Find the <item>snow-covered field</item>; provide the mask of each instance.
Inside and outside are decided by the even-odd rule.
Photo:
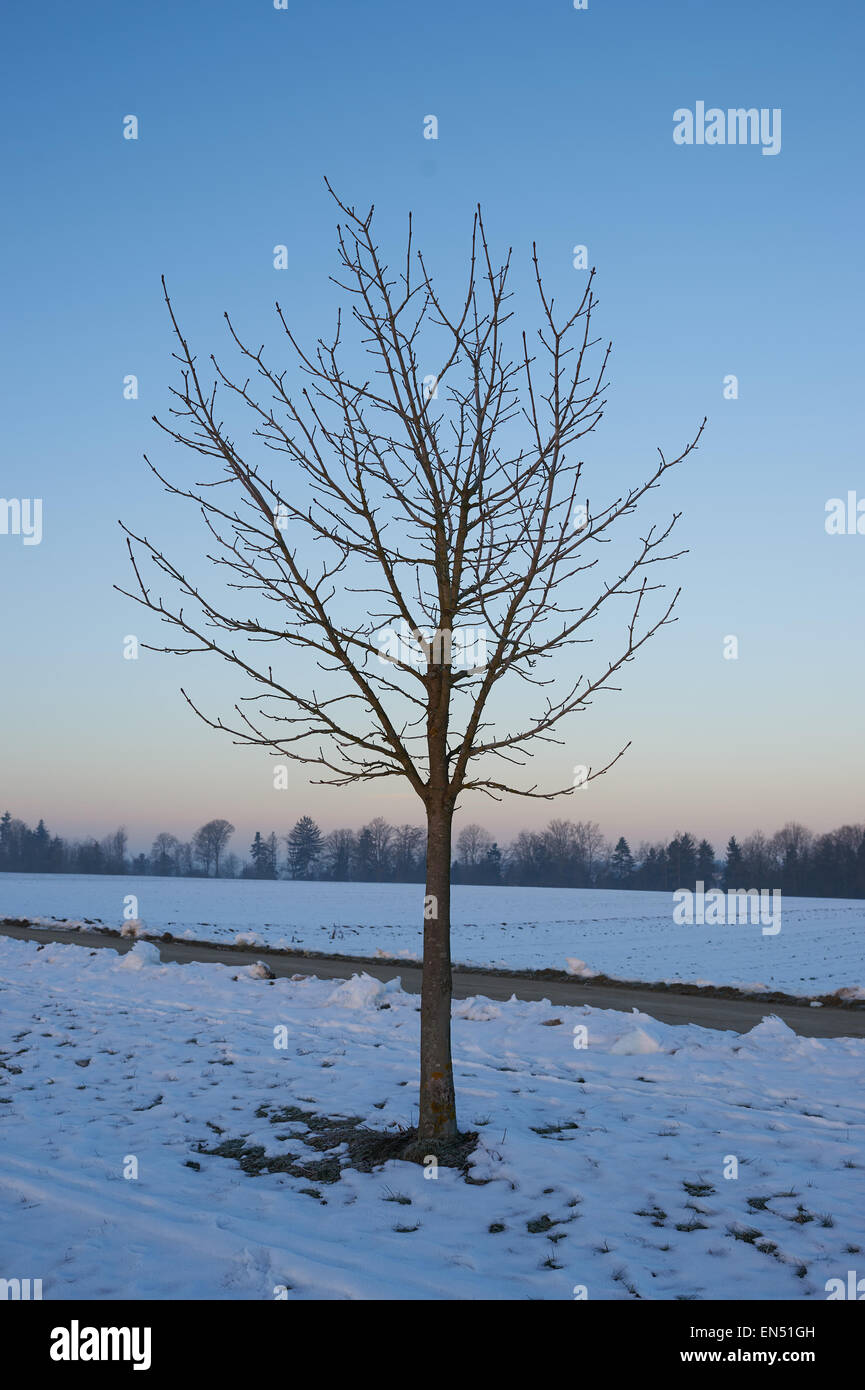
[[[746,1035],[661,1025],[645,1015],[521,1002],[461,1001],[455,1008],[455,1068],[461,1124],[481,1132],[469,1176],[442,1167],[434,1180],[419,1167],[394,1161],[370,1173],[346,1168],[346,1148],[326,1150],[324,1117],[349,1116],[381,1131],[411,1124],[417,1113],[418,998],[364,976],[342,984],[310,978],[267,980],[230,965],[161,965],[154,945],[140,941],[129,954],[0,938],[0,1214],[3,1278],[42,1278],[44,1298],[542,1298],[555,1300],[653,1298],[826,1299],[826,1280],[865,1272],[865,1040],[799,1038],[772,1017]],[[258,1145],[282,1170],[250,1174],[232,1157],[206,1152],[233,1142],[245,1153]]]
[[[453,955],[456,963],[514,969],[569,968],[569,960],[620,979],[697,982],[810,996],[865,986],[865,901],[790,898],[782,902],[781,928],[776,935],[764,934],[759,924],[680,925],[673,921],[673,895],[655,892],[478,887],[460,886],[453,893]],[[255,881],[1,874],[0,917],[88,920],[119,928],[125,913],[141,919],[146,932],[228,942],[247,937],[257,944],[371,957],[377,954],[418,959],[422,948],[423,889],[420,885]]]

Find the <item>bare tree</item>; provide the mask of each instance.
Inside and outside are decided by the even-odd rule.
[[[597,859],[604,847],[604,837],[596,822],[576,822],[573,828],[573,841],[577,857],[585,867],[586,875],[591,879]]]
[[[356,840],[354,832],[349,829],[336,829],[324,837],[323,850],[329,876],[336,881],[345,881],[350,878]]]
[[[477,824],[473,823],[464,827],[459,834],[456,843],[457,854],[461,864],[467,867],[474,867],[480,863],[484,855],[491,847],[493,842],[490,834]]]
[[[254,683],[229,722],[195,711],[236,740],[320,769],[319,780],[339,786],[393,776],[405,781],[424,803],[427,835],[418,1151],[440,1151],[458,1134],[451,1060],[450,880],[452,818],[462,792],[553,798],[573,791],[572,778],[550,788],[519,785],[515,772],[539,742],[556,742],[559,722],[587,705],[671,616],[676,597],[653,603],[658,562],[676,557],[666,547],[678,514],[633,540],[626,560],[594,576],[612,532],[698,443],[703,428],[675,459],[660,456],[638,483],[597,509],[590,508],[576,446],[602,418],[609,347],[592,352],[593,270],[576,307],[559,317],[532,252],[541,323],[533,346],[510,328],[509,258],[494,264],[480,211],[474,217],[465,288],[454,309],[447,307],[414,244],[410,217],[404,262],[391,276],[372,235],[372,218],[335,199],[345,219],[338,230],[341,290],[349,297],[355,340],[346,345],[342,310],[332,336],[305,349],[276,305],[302,389],[245,342],[226,313],[227,330],[241,363],[238,375],[211,357],[207,375],[183,335],[163,281],[181,372],[165,433],[209,464],[202,482],[171,481],[147,459],[167,490],[198,505],[216,548],[208,557],[228,581],[219,592],[213,570],[207,588],[145,537],[125,528],[136,583],[130,595],[180,632],[177,644],[156,650],[219,654]],[[565,661],[544,676],[545,665],[565,647],[589,641],[599,616],[624,601],[615,650],[560,687]],[[497,698],[505,679],[546,691],[521,723],[504,722]],[[251,449],[241,449],[221,412],[247,409],[255,422]],[[143,550],[177,595],[167,604],[142,574]],[[272,477],[267,450],[282,456],[283,471]],[[623,748],[586,778],[598,777],[620,758]],[[278,659],[260,660],[258,644],[270,644]]]
[[[107,872],[115,874],[123,874],[126,867],[126,856],[128,841],[127,832],[122,827],[104,838],[101,845]]]
[[[178,875],[191,875],[193,870],[193,849],[190,842],[180,842],[175,846],[174,853],[174,872]]]
[[[395,877],[399,880],[409,877],[416,871],[418,860],[422,863],[425,836],[422,827],[404,824],[393,829],[393,844],[391,848],[392,866]]]
[[[220,855],[236,828],[225,819],[214,819],[202,826],[193,836],[193,850],[204,866],[206,875],[210,874],[210,865],[214,864],[214,877],[220,877]]]
[[[371,864],[376,878],[380,881],[384,881],[389,875],[391,863],[393,828],[380,815],[364,826],[362,832],[367,832]]]
[[[170,874],[174,865],[176,854],[179,848],[179,842],[175,836],[167,832],[161,832],[154,839],[151,851],[151,860],[152,870],[155,874],[165,876]]]
[[[771,839],[771,850],[780,865],[791,857],[800,858],[808,854],[813,845],[814,839],[813,831],[795,822],[787,822]]]

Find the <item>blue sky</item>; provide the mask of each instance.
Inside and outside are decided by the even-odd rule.
[[[379,242],[398,257],[407,213],[442,287],[460,284],[473,207],[480,200],[494,247],[513,247],[517,313],[533,325],[529,254],[536,239],[548,283],[561,303],[581,294],[586,274],[572,267],[573,246],[584,243],[598,272],[597,331],[614,340],[608,413],[585,453],[598,492],[650,467],[657,447],[678,451],[706,413],[710,419],[701,452],[653,498],[653,519],[681,509],[680,616],[625,672],[624,687],[567,727],[563,748],[537,757],[532,776],[553,778],[563,763],[602,762],[630,737],[633,749],[609,776],[561,804],[467,801],[461,820],[478,819],[501,837],[557,814],[592,819],[637,841],[687,827],[716,840],[797,818],[817,829],[863,818],[863,536],[827,536],[826,500],[865,488],[862,460],[861,11],[851,4],[709,3],[497,3],[273,5],[269,2],[70,6],[17,7],[4,26],[7,72],[0,94],[5,150],[2,496],[43,498],[42,544],[0,534],[4,666],[2,800],[14,813],[72,835],[125,823],[136,846],[164,827],[184,835],[214,814],[231,817],[239,831],[288,827],[306,810],[328,827],[373,817],[420,822],[420,803],[393,782],[342,791],[308,787],[299,770],[288,792],[274,793],[267,755],[236,747],[198,723],[178,693],[182,682],[210,711],[229,708],[238,691],[228,671],[145,653],[136,663],[122,660],[123,636],[156,637],[155,626],[111,587],[127,579],[119,517],[182,557],[201,553],[201,532],[147,472],[141,453],[174,468],[184,463],[150,420],[167,408],[173,350],[158,281],[164,272],[188,336],[202,355],[224,347],[223,309],[255,340],[276,344],[274,298],[307,340],[332,325],[336,215],[321,182],[325,173],[348,201],[376,205]],[[755,147],[674,145],[673,111],[696,104],[782,109],[782,152],[769,158]],[[139,140],[121,138],[126,114],[139,116]],[[123,377],[139,376],[139,400],[123,400]],[[289,268],[273,269],[273,245],[289,247]],[[739,660],[722,658],[725,635],[739,637]],[[724,376],[738,376],[739,399],[723,399]],[[439,139],[423,139],[425,115],[438,116]]]

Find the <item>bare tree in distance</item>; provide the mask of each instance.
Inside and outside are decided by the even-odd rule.
[[[562,742],[556,726],[613,685],[617,673],[671,618],[678,593],[655,602],[658,563],[680,556],[666,547],[679,513],[630,542],[627,560],[595,575],[611,533],[698,444],[705,422],[675,459],[660,453],[637,485],[592,511],[576,446],[602,419],[609,345],[593,353],[594,269],[575,308],[558,317],[543,285],[535,246],[533,261],[540,325],[535,340],[508,328],[510,255],[494,263],[479,207],[473,221],[465,290],[452,310],[440,297],[422,254],[414,251],[411,215],[404,259],[391,275],[372,235],[372,219],[340,200],[327,185],[344,219],[338,226],[340,278],[358,340],[348,355],[342,309],[331,337],[304,348],[277,302],[276,310],[302,389],[245,342],[226,313],[230,345],[242,365],[232,374],[213,356],[201,365],[183,335],[163,278],[163,292],[176,340],[180,374],[169,423],[153,418],[174,441],[199,454],[211,465],[200,484],[173,482],[145,458],[168,492],[197,503],[215,547],[206,557],[227,577],[225,593],[203,587],[153,543],[124,526],[136,583],[128,594],[184,635],[164,652],[217,654],[249,678],[255,692],[240,699],[229,722],[208,716],[182,691],[197,715],[236,740],[319,769],[318,781],[339,786],[393,776],[405,780],[424,804],[427,835],[418,1127],[412,1156],[445,1152],[458,1135],[451,1057],[450,895],[452,822],[458,798],[468,791],[552,799],[574,791],[573,779],[549,788],[518,784],[517,772],[539,742]],[[595,640],[589,628],[621,600],[615,651],[576,676],[544,665],[565,648]],[[494,706],[504,678],[538,692],[538,709],[514,729]],[[251,449],[240,449],[221,416],[225,407],[253,415]],[[167,605],[142,574],[142,550],[177,596]],[[464,629],[482,633],[485,650],[460,660]],[[630,746],[626,744],[584,780],[607,772]],[[268,450],[289,464],[274,478]]]
[[[478,825],[473,823],[466,826],[461,830],[457,839],[457,852],[461,863],[466,866],[473,867],[480,864],[483,856],[491,847],[493,843],[491,834]]]
[[[193,849],[204,865],[206,875],[209,875],[211,863],[214,865],[214,877],[219,877],[220,856],[234,832],[235,827],[225,819],[214,819],[201,826],[193,838]]]
[[[175,861],[175,856],[179,848],[179,843],[176,837],[168,832],[160,832],[154,839],[151,851],[151,861],[153,872],[159,875],[168,875],[172,871]]]

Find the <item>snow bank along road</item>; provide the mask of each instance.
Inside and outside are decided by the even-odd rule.
[[[627,1011],[638,1009],[665,1023],[747,1032],[770,1014],[782,1019],[796,1034],[805,1037],[865,1037],[865,1007],[836,1008],[780,1003],[761,998],[752,1000],[663,989],[571,981],[458,969],[454,970],[454,994],[459,1000],[480,995],[493,999],[548,1000],[552,1005],[592,1007]],[[176,940],[156,943],[162,962],[214,962],[243,968],[258,961],[265,962],[276,978],[301,974],[326,979],[343,979],[360,969],[384,982],[400,977],[404,991],[420,993],[421,969],[407,963],[390,964],[332,956],[317,957],[263,949],[245,950]],[[0,924],[0,933],[20,940],[48,941],[127,952],[134,941],[98,932],[24,927]]]

